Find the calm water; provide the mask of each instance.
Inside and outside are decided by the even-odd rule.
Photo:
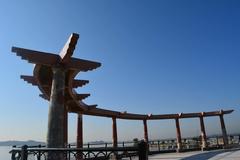
[[[11,154],[9,154],[9,150],[10,151],[12,147],[0,146],[0,160],[10,160],[11,158]]]

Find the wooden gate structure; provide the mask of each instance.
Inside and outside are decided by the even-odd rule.
[[[97,107],[97,105],[89,105],[84,103],[83,100],[91,94],[78,94],[75,89],[90,82],[87,80],[82,80],[74,79],[79,72],[84,72],[95,69],[101,66],[101,63],[81,59],[73,58],[72,56],[79,37],[77,33],[72,33],[65,45],[58,55],[53,53],[49,53],[38,51],[15,47],[12,47],[12,52],[14,52],[23,59],[31,63],[35,64],[32,76],[21,75],[21,78],[25,81],[39,88],[42,93],[38,95],[49,102],[48,133],[47,134],[47,147],[62,148],[67,147],[68,141],[67,139],[68,135],[67,127],[68,121],[68,113],[74,113],[78,114],[77,135],[77,148],[83,148],[83,120],[82,115],[98,116],[112,118],[112,132],[113,146],[117,147],[118,142],[117,133],[117,119],[140,120],[143,122],[144,139],[148,143],[148,132],[147,121],[152,120],[159,120],[168,119],[175,120],[176,128],[177,148],[179,152],[182,148],[181,133],[179,119],[186,118],[199,118],[201,133],[202,149],[207,148],[207,138],[205,129],[204,118],[212,116],[219,116],[222,131],[223,141],[225,148],[228,144],[227,133],[223,115],[232,113],[234,110],[224,110],[208,112],[171,114],[134,114],[132,113],[109,110]]]

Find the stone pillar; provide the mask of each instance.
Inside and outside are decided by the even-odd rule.
[[[207,139],[206,134],[204,121],[203,116],[198,117],[200,118],[200,122],[201,134],[201,142],[202,144],[201,149],[204,150],[207,148]]]
[[[77,148],[82,148],[83,146],[83,123],[82,114],[78,114],[77,129]]]
[[[64,146],[64,109],[65,111],[64,105],[64,101],[65,81],[65,73],[64,69],[60,68],[52,68],[53,76],[52,80],[52,84],[50,100],[49,109],[48,122],[47,143],[47,147],[50,148],[63,148]],[[61,160],[65,157],[61,154],[48,153],[48,160]]]
[[[112,133],[113,143],[113,147],[117,147],[118,145],[117,134],[117,130],[116,117],[112,117]]]
[[[175,120],[176,126],[177,140],[177,152],[180,152],[182,149],[181,134],[180,126],[179,122],[179,118],[176,118]]]
[[[144,130],[144,139],[147,144],[148,144],[148,133],[147,120],[145,119],[143,120]]]
[[[220,119],[221,126],[222,132],[223,141],[224,145],[224,148],[228,146],[228,140],[227,133],[224,120],[223,115],[224,114],[221,114],[219,115]]]

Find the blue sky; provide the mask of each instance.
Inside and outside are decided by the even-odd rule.
[[[239,122],[240,86],[240,44],[240,23],[239,19],[240,13],[240,3],[236,0],[212,0],[208,1],[198,0],[191,1],[157,0],[146,1],[128,0],[115,1],[105,0],[91,0],[87,1],[79,0],[66,1],[60,0],[34,2],[29,0],[1,0],[0,5],[0,70],[1,74],[0,83],[1,90],[0,95],[1,99],[0,104],[1,111],[0,120],[0,140],[14,139],[23,140],[30,139],[45,140],[47,127],[48,103],[37,96],[40,92],[37,88],[25,83],[19,78],[21,74],[32,74],[33,65],[21,60],[11,52],[11,47],[14,46],[57,53],[61,50],[69,35],[73,32],[80,33],[80,38],[74,56],[80,58],[98,61],[102,63],[102,67],[91,72],[82,73],[78,75],[78,79],[89,79],[90,83],[86,86],[77,90],[79,92],[92,94],[85,102],[92,104],[97,104],[101,107],[108,109],[138,113],[151,113],[155,114],[210,111],[224,109],[236,109],[233,114],[226,116],[226,125],[229,133],[240,132]],[[111,119],[96,117],[84,116],[84,135],[85,141],[98,140],[111,140]],[[119,140],[130,140],[135,137],[142,138],[143,134],[142,122],[134,121],[118,120]],[[149,121],[149,134],[151,139],[175,137],[174,121]],[[185,119],[181,120],[183,136],[200,135],[198,119]],[[205,119],[208,134],[220,133],[220,126],[218,117]],[[76,115],[69,114],[69,140],[73,142],[76,138]]]

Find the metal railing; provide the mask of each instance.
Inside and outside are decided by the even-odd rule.
[[[129,141],[127,142],[119,142],[117,148],[113,149],[112,143],[90,143],[84,144],[82,149],[77,149],[75,145],[68,145],[68,148],[64,148],[65,158],[67,155],[68,160],[77,160],[76,154],[77,156],[81,152],[82,157],[86,159],[89,158],[98,156],[99,157],[111,158],[112,157],[118,155],[118,157],[125,157],[132,160],[132,157],[137,155],[138,151],[136,149],[138,142]],[[147,150],[149,154],[160,153],[165,153],[174,152],[177,150],[176,139],[172,138],[173,139],[153,140],[149,141]],[[200,137],[190,137],[188,138],[182,138],[182,147],[183,151],[201,150],[201,141]],[[47,155],[47,148],[44,146],[38,145],[40,146],[28,146],[27,148],[29,157],[35,157],[30,159],[37,160],[45,160],[44,158],[40,159],[37,159],[38,156],[42,157]],[[207,145],[209,150],[214,149],[223,148],[223,143],[222,136],[215,135],[207,137]],[[239,147],[240,143],[240,134],[233,135],[228,135],[228,142],[230,146],[235,146]],[[21,148],[13,148],[12,152],[12,160],[22,160],[19,158],[21,155]],[[60,153],[56,148],[53,152]],[[133,148],[136,151],[132,151]],[[117,152],[119,154],[114,154]],[[115,150],[118,149],[118,151]],[[63,152],[63,150],[60,151]]]
[[[10,151],[12,155],[10,160],[78,160],[85,159],[90,160],[95,159],[99,160],[118,159],[127,159],[132,160],[133,156],[136,159],[143,160],[147,160],[148,154],[147,144],[143,141],[142,141],[135,147],[115,147],[87,148],[30,148],[26,145],[21,148],[15,148]]]

